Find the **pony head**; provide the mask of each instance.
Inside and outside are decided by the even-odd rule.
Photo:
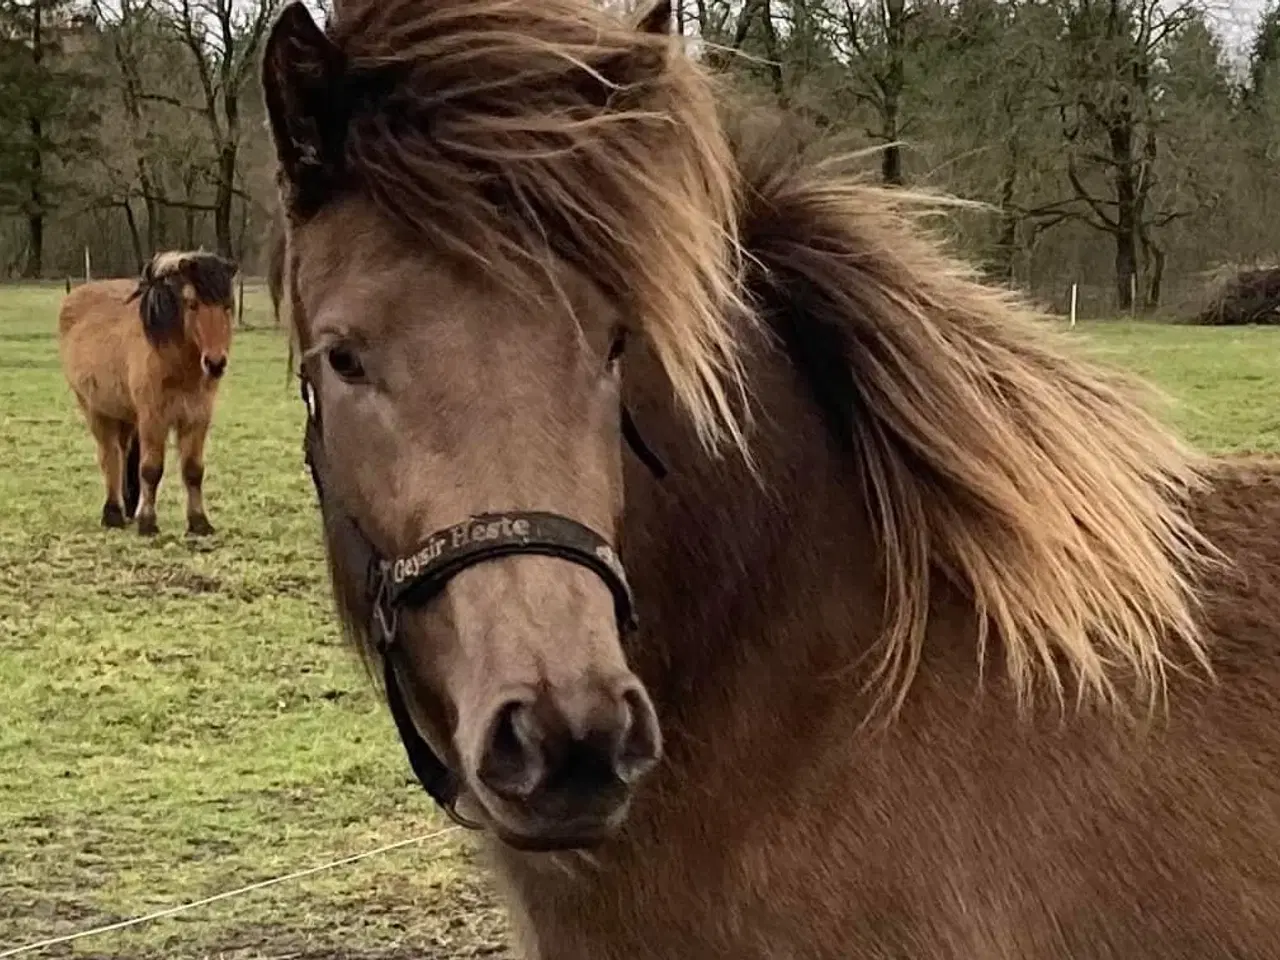
[[[546,848],[587,846],[611,834],[624,819],[634,786],[662,755],[657,713],[625,654],[613,573],[565,560],[566,550],[522,550],[463,567],[399,611],[391,651],[370,635],[372,603],[364,588],[369,557],[404,558],[409,571],[433,570],[477,533],[511,545],[523,513],[553,514],[612,559],[623,509],[621,383],[627,339],[656,356],[707,445],[740,439],[735,401],[741,398],[740,365],[728,327],[736,299],[735,174],[709,85],[669,34],[670,6],[664,2],[633,24],[577,0],[449,2],[442,0],[393,0],[387,3],[345,3],[323,31],[298,2],[283,9],[266,45],[262,75],[288,222],[288,311],[315,399],[330,562],[342,617],[370,657],[390,666],[420,733],[461,777],[492,829],[515,846]],[[476,515],[496,513],[511,520],[474,523]]]
[[[225,373],[232,336],[234,299],[233,281],[239,267],[234,261],[206,251],[168,251],[157,254],[145,265],[137,288],[130,299],[137,298],[143,328],[148,341],[155,347],[185,342],[191,344],[199,354],[202,372],[215,381]]]

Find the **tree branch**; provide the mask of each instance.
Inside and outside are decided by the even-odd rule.
[[[1079,200],[1083,201],[1087,205],[1099,222],[1101,229],[1114,233],[1118,230],[1118,223],[1107,215],[1101,203],[1090,194],[1080,179],[1075,166],[1074,157],[1068,157],[1067,173],[1068,179]]]

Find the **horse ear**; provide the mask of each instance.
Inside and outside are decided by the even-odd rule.
[[[283,8],[272,28],[263,52],[262,83],[269,124],[280,166],[291,188],[292,207],[321,204],[339,174],[346,121],[343,111],[336,109],[345,68],[343,55],[316,24],[302,2],[296,0]]]
[[[637,21],[637,30],[644,33],[664,35],[672,33],[672,7],[671,0],[659,0]]]
[[[596,93],[602,104],[608,101],[616,88],[642,84],[661,76],[668,66],[669,51],[651,43],[644,43],[623,51],[619,51],[595,63],[596,72],[607,80]],[[658,0],[651,8],[634,22],[636,32],[649,35],[666,36],[671,33],[672,6],[669,0]]]

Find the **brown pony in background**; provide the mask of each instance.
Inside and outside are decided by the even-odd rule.
[[[1280,958],[1280,504],[1271,475],[1199,459],[1148,410],[1145,390],[1092,361],[1014,295],[987,287],[924,235],[925,199],[859,184],[833,158],[803,151],[782,118],[737,111],[671,37],[665,3],[631,27],[584,0],[347,0],[322,32],[299,2],[284,8],[265,47],[264,86],[289,224],[287,284],[309,413],[307,439],[339,615],[359,650],[385,674],[390,707],[419,778],[438,799],[486,830],[524,956],[541,960],[890,960]],[[530,513],[597,534],[596,562],[558,534],[532,534]],[[630,631],[629,598],[610,544],[628,571],[641,626]]]
[[[104,280],[83,284],[64,297],[59,316],[59,350],[64,373],[97,443],[98,461],[107,488],[101,524],[121,528],[136,514],[139,534],[157,534],[156,495],[163,474],[166,439],[175,430],[183,480],[187,490],[187,532],[199,536],[213,533],[203,502],[204,448],[232,339],[235,263],[210,252],[169,252],[157,253],[144,269],[140,280]]]
[[[286,262],[286,236],[284,224],[278,219],[273,222],[268,240],[267,257],[267,280],[269,293],[272,304],[274,321],[278,324],[280,319],[280,308],[284,293],[284,273]]]

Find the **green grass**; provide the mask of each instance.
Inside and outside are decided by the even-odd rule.
[[[262,293],[253,291],[247,315],[256,329],[239,333],[209,445],[206,493],[216,537],[197,543],[184,537],[183,495],[172,468],[160,494],[161,535],[153,541],[98,527],[102,495],[92,442],[63,383],[52,335],[60,288],[0,287],[0,953],[7,947],[179,903],[444,826],[409,775],[387,712],[336,633],[319,542],[318,519],[300,451],[301,406],[286,376],[284,339],[272,329]],[[53,956],[224,958],[325,956],[456,958],[494,954],[503,926],[470,858],[470,837],[455,836],[48,953]],[[1104,355],[1152,377],[1176,398],[1172,416],[1195,443],[1214,451],[1280,451],[1280,329],[1215,330],[1132,324],[1090,324],[1078,328]]]
[[[1135,371],[1160,386],[1173,402],[1165,415],[1195,446],[1212,453],[1280,453],[1280,327],[1219,328],[1163,325],[1138,322],[1080,323],[1076,329],[1090,342],[1100,358]]]
[[[131,530],[106,532],[98,526],[102,494],[92,441],[62,380],[52,335],[61,289],[0,288],[0,949],[182,902],[443,827],[409,772],[388,715],[336,633],[319,542],[318,516],[300,453],[301,405],[286,375],[284,338],[273,330],[265,295],[253,293],[246,319],[262,329],[239,333],[208,446],[206,496],[216,536],[199,543],[185,538],[184,501],[173,459],[160,495],[160,537],[148,543]],[[500,925],[469,864],[468,839],[455,836],[138,928],[78,942],[76,955],[180,958],[306,955],[460,957],[493,945]]]

